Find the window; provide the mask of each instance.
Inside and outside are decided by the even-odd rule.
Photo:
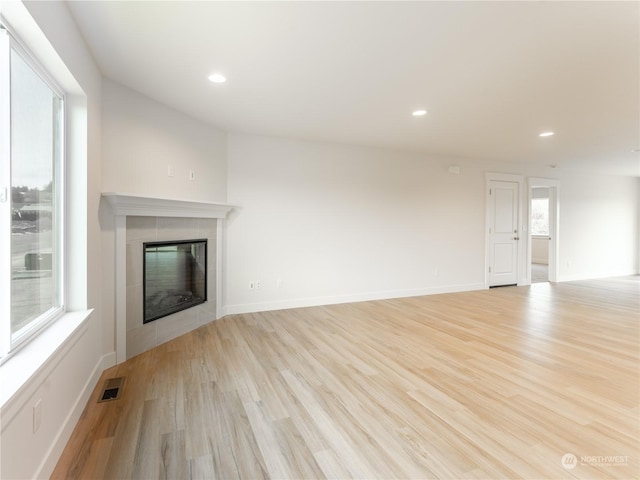
[[[531,205],[531,235],[538,235],[549,236],[549,198],[533,198]]]
[[[0,76],[0,117],[2,148],[0,159],[0,208],[2,225],[0,229],[1,270],[0,318],[2,333],[2,357],[28,339],[42,327],[63,313],[63,261],[62,257],[63,227],[63,152],[64,100],[60,91],[31,57],[6,30],[0,31]]]

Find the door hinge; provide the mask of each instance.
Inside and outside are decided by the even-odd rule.
[[[489,267],[489,273],[491,273],[491,267]]]
[[[492,189],[489,190],[489,195],[492,195]]]

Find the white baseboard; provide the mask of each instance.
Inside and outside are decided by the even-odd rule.
[[[618,277],[630,276],[639,274],[639,272],[634,270],[629,271],[602,273],[563,274],[558,275],[558,282],[564,282],[577,281],[598,279]]]
[[[98,361],[77,398],[54,439],[49,449],[37,471],[36,478],[50,478],[51,475],[82,413],[103,371],[108,368],[115,365],[116,356],[115,351],[102,356]]]
[[[249,313],[296,308],[298,308],[367,301],[409,297],[438,294],[460,292],[485,289],[484,283],[453,285],[391,291],[373,292],[368,292],[355,294],[319,297],[279,300],[267,302],[227,305],[223,310],[224,315]]]

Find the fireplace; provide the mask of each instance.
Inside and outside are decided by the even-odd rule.
[[[221,286],[223,272],[220,267],[223,245],[223,231],[226,216],[234,207],[226,204],[203,201],[181,200],[108,192],[101,195],[113,214],[115,271],[116,280],[114,301],[116,361],[120,363],[161,344],[193,330],[223,315]],[[143,266],[144,250],[142,244],[161,240],[208,239],[207,250],[207,283],[206,290],[207,300],[199,305],[167,316],[159,320],[144,323]]]
[[[207,299],[207,240],[202,238],[197,240],[187,240],[143,243],[143,324],[204,303]]]

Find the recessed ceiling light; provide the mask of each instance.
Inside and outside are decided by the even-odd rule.
[[[634,153],[638,153],[640,152],[640,148],[635,148],[637,149],[632,149],[631,152]]]
[[[219,73],[212,73],[208,78],[212,83],[216,83],[220,84],[221,83],[225,83],[227,80],[225,76]]]
[[[420,109],[412,112],[412,115],[416,117],[423,116],[427,114],[427,110],[421,109]]]
[[[553,136],[554,134],[554,132],[548,131],[549,132],[544,132],[539,134],[540,137],[546,137]]]

